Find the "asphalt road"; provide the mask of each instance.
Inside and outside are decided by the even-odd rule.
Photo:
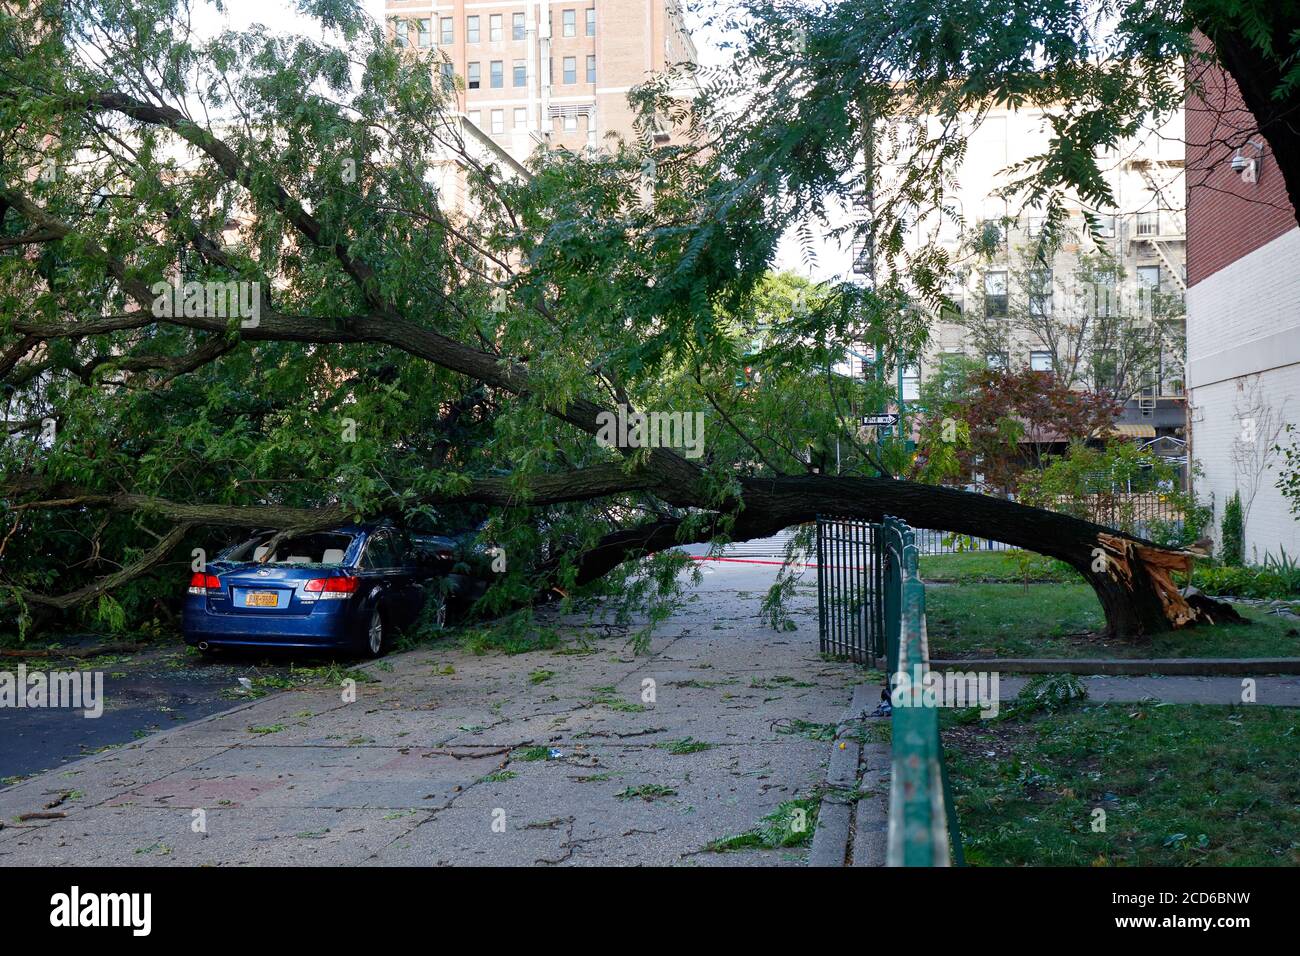
[[[135,654],[100,657],[87,661],[52,658],[3,659],[0,670],[16,674],[20,663],[29,672],[51,673],[82,669],[102,674],[104,707],[101,716],[88,718],[81,709],[0,707],[0,781],[8,781],[58,767],[107,748],[135,742],[184,723],[226,710],[248,696],[238,678],[288,678],[292,669],[326,663],[320,660],[234,656],[214,663],[177,644],[154,646]]]

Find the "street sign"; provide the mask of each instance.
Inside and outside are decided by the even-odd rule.
[[[862,424],[869,427],[892,427],[898,423],[898,415],[895,413],[885,413],[880,414],[864,416]]]

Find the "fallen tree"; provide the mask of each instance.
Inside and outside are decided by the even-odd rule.
[[[1084,521],[999,499],[899,480],[844,422],[884,399],[871,384],[832,375],[849,342],[885,339],[900,356],[924,340],[898,275],[869,291],[823,290],[812,309],[790,307],[763,356],[763,385],[736,382],[778,238],[820,185],[798,175],[806,155],[755,130],[739,145],[652,86],[644,93],[645,124],[667,114],[689,135],[677,144],[625,146],[606,156],[552,156],[525,176],[468,137],[428,55],[394,48],[347,3],[330,5],[337,43],[250,33],[191,43],[184,5],[151,0],[130,14],[90,2],[66,5],[61,32],[34,15],[6,19],[3,179],[0,200],[1,377],[15,422],[0,482],[0,598],[60,610],[104,602],[165,567],[209,528],[272,528],[291,533],[331,527],[348,518],[478,508],[525,558],[502,603],[544,584],[586,585],[678,543],[756,538],[825,514],[874,519],[893,514],[916,526],[992,538],[1064,560],[1090,580],[1114,634],[1130,638],[1201,621],[1205,613],[1178,597],[1169,574],[1188,557]],[[607,416],[657,408],[691,416],[709,408],[710,438],[698,460],[677,447],[597,441]],[[256,314],[236,314],[165,291],[183,282],[250,285]],[[536,522],[575,530],[563,554],[534,561]],[[429,186],[447,166],[457,169],[474,207],[458,207]],[[842,475],[815,474],[811,444],[843,443]],[[820,107],[859,103],[860,85],[816,101]],[[806,136],[824,117],[806,112],[793,120]],[[138,16],[161,24],[152,34],[134,29]]]

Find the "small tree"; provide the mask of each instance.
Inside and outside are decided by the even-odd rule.
[[[961,385],[950,383],[943,396],[928,412],[921,444],[932,451],[918,461],[922,469],[930,467],[935,448],[946,448],[958,461],[957,473],[948,475],[1004,492],[1012,490],[1021,472],[1044,460],[1054,445],[1083,439],[1111,424],[1120,408],[1114,401],[1065,387],[1053,373],[1023,369],[1012,371],[968,367]]]
[[[1244,519],[1242,502],[1239,492],[1234,492],[1225,509],[1221,527],[1222,534],[1221,559],[1226,566],[1239,566],[1243,565],[1244,545]]]
[[[1244,540],[1244,531],[1249,526],[1254,504],[1264,481],[1264,476],[1274,467],[1281,437],[1284,433],[1287,399],[1283,399],[1277,406],[1271,403],[1261,387],[1260,376],[1256,374],[1238,383],[1238,394],[1233,411],[1239,431],[1231,446],[1231,458],[1241,505],[1241,532],[1238,537]]]
[[[1284,446],[1279,444],[1274,447],[1274,451],[1282,456],[1283,460],[1279,476],[1275,484],[1285,498],[1290,501],[1290,513],[1300,520],[1300,437],[1294,424],[1288,422],[1284,427],[1284,432],[1290,439],[1290,443]]]

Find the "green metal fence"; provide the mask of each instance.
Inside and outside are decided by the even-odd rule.
[[[912,529],[900,519],[887,517],[879,524],[819,517],[817,521],[819,629],[822,650],[872,665],[883,655],[891,688],[924,688],[929,668],[924,587],[917,570],[917,550]],[[944,762],[937,702],[922,693],[914,694],[894,691],[892,714],[892,764],[887,861],[889,866],[931,866],[964,865],[964,855]]]

